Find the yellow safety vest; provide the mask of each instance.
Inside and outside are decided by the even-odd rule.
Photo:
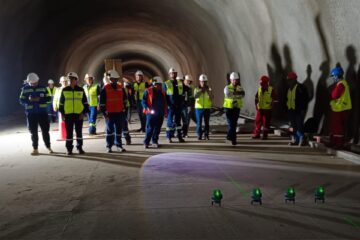
[[[258,109],[267,110],[272,109],[272,96],[273,87],[269,86],[267,90],[263,92],[262,87],[259,87],[258,92]]]
[[[212,102],[209,95],[207,91],[203,93],[201,93],[201,95],[199,97],[195,98],[195,109],[210,109],[212,106]],[[196,88],[194,91],[194,95],[195,95],[202,90],[198,89],[200,88]]]
[[[62,91],[65,98],[64,107],[65,114],[79,114],[83,112],[84,108],[84,106],[82,102],[83,96],[83,91],[64,91],[65,90]]]
[[[59,109],[60,100],[61,94],[63,87],[58,87],[60,88],[56,88],[53,100],[53,108],[55,109]]]
[[[98,90],[98,86],[94,84],[93,84],[90,86],[87,85],[84,87],[85,93],[89,102],[89,106],[94,107],[98,106],[98,93],[97,88]]]
[[[290,89],[289,87],[287,94],[287,106],[289,110],[293,109],[294,111],[296,106],[295,102],[296,94],[296,90],[298,86],[298,84],[296,84],[294,88],[293,86],[293,89]]]
[[[171,97],[174,93],[173,84],[171,80],[168,80],[165,82],[166,86],[166,95],[171,95]],[[177,81],[178,85],[178,94],[181,95],[183,94],[183,84],[181,80],[179,80]]]
[[[350,93],[350,89],[348,83],[344,80],[342,80],[338,82],[337,85],[342,84],[344,85],[345,89],[345,90],[341,97],[337,99],[333,100],[330,101],[330,105],[333,112],[340,112],[353,109],[352,108],[352,105]]]
[[[237,86],[235,91],[233,84],[229,84],[227,87],[230,93],[232,93],[232,97],[226,96],[225,95],[223,107],[226,108],[231,109],[235,108],[239,108],[239,109],[243,107],[243,101],[241,96],[239,95],[234,95],[234,92],[240,92],[242,91],[242,87],[241,86]]]
[[[52,88],[52,90],[50,87],[46,87],[47,93],[48,96],[52,98],[54,97],[56,90],[56,88]],[[48,103],[49,104],[53,103],[52,102],[51,98]]]
[[[139,100],[142,100],[145,89],[145,82],[141,82],[139,85],[136,81],[134,84],[135,98],[136,101]],[[139,99],[138,100],[138,95],[139,95]]]

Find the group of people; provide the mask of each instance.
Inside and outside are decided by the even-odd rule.
[[[49,131],[50,121],[54,121],[54,113],[58,112],[60,121],[65,122],[67,155],[73,155],[73,131],[75,127],[78,154],[84,154],[82,131],[84,116],[88,115],[89,127],[89,134],[96,134],[96,122],[98,111],[103,114],[106,126],[106,144],[107,152],[112,153],[114,145],[120,153],[125,151],[122,142],[122,135],[125,139],[127,145],[132,144],[128,126],[128,113],[132,111],[130,97],[134,98],[141,126],[138,132],[145,132],[144,146],[146,150],[151,146],[155,148],[159,147],[159,136],[164,119],[167,118],[166,125],[166,136],[169,143],[173,143],[173,139],[177,138],[179,142],[185,142],[184,138],[188,137],[188,130],[191,116],[195,114],[196,124],[196,132],[198,140],[209,140],[210,126],[210,113],[213,106],[213,93],[211,88],[208,84],[208,78],[204,73],[199,76],[199,84],[195,88],[191,75],[182,76],[173,67],[169,71],[169,80],[164,81],[158,76],[153,77],[150,83],[145,82],[143,72],[139,70],[135,74],[135,81],[131,87],[128,82],[123,82],[117,70],[109,70],[105,75],[105,83],[102,88],[94,82],[94,76],[86,74],[85,79],[86,83],[82,88],[78,84],[79,77],[74,71],[60,78],[61,87],[55,89],[53,80],[48,81],[48,87],[39,86],[39,77],[34,73],[28,74],[26,82],[21,91],[20,102],[25,108],[28,126],[33,144],[32,155],[38,155],[38,125],[41,129],[44,141],[49,153],[52,153]],[[351,102],[349,86],[343,77],[344,73],[342,69],[338,67],[331,70],[331,77],[335,83],[331,95],[331,123],[330,146],[341,149],[344,145],[344,138],[345,126],[348,114],[351,109]],[[296,73],[290,71],[287,75],[288,86],[287,105],[289,118],[293,131],[293,139],[290,145],[303,146],[305,142],[304,131],[304,120],[307,101],[306,96],[306,89],[298,82]],[[256,115],[253,139],[267,139],[271,123],[272,111],[277,102],[275,90],[270,84],[270,78],[262,75],[255,97]],[[233,71],[230,75],[230,81],[224,89],[224,101],[223,106],[228,125],[226,140],[233,145],[237,145],[237,126],[241,108],[243,107],[245,92],[240,83],[240,74]]]

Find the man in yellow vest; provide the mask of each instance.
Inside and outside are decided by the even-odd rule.
[[[88,119],[89,123],[89,134],[92,135],[96,135],[96,124],[98,109],[100,92],[100,88],[99,85],[95,84],[94,81],[94,76],[89,74],[86,74],[84,79],[86,83],[84,87],[83,86],[87,99],[88,99],[89,107]]]
[[[48,87],[46,88],[49,98],[50,96],[50,101],[48,103],[47,109],[49,121],[55,123],[57,119],[57,113],[53,110],[53,106],[52,105],[53,99],[55,95],[56,90],[54,81],[51,79],[49,79],[48,82]]]
[[[303,146],[307,144],[306,143],[304,137],[304,119],[306,112],[308,101],[308,96],[307,91],[302,84],[297,81],[297,74],[294,72],[289,72],[287,76],[287,80],[289,88],[287,94],[287,105],[289,118],[291,125],[293,129],[293,136],[292,141],[288,144],[291,145]]]
[[[88,102],[83,88],[77,85],[78,79],[78,75],[74,72],[70,72],[66,75],[70,80],[70,86],[63,88],[60,99],[59,110],[62,115],[63,121],[65,121],[66,131],[66,141],[67,155],[72,155],[73,147],[73,131],[75,126],[77,145],[76,147],[80,155],[85,153],[82,147],[83,145],[83,140],[82,131],[84,114],[88,113]]]
[[[349,113],[352,109],[352,105],[350,93],[350,88],[347,82],[343,77],[344,73],[343,69],[341,67],[337,67],[331,70],[331,76],[334,81],[334,87],[331,93],[331,98],[330,105],[331,109],[330,122],[330,146],[336,149],[340,149],[344,148],[345,140],[345,131]]]
[[[182,97],[184,89],[182,81],[176,80],[177,72],[174,68],[170,68],[169,73],[170,80],[168,80],[163,83],[163,89],[166,95],[167,104],[168,108],[168,113],[166,131],[167,138],[169,143],[172,143],[172,139],[174,136],[176,129],[177,133],[177,137],[180,142],[185,142],[182,135],[181,120],[181,113],[183,105],[183,97]]]
[[[136,103],[137,109],[138,114],[141,126],[140,129],[136,130],[139,132],[144,132],[145,134],[146,120],[146,116],[143,112],[142,101],[144,92],[147,87],[148,89],[148,84],[144,82],[144,75],[142,71],[138,70],[135,74],[135,80],[136,80],[134,84],[134,95]]]
[[[188,137],[188,131],[190,123],[190,119],[193,119],[194,122],[196,122],[195,111],[194,105],[195,107],[194,92],[195,88],[193,84],[193,80],[191,75],[186,75],[185,78],[184,82],[185,100],[185,107],[182,114],[186,116],[186,125],[184,124],[183,129],[182,127],[183,133],[183,138]],[[184,113],[186,110],[186,115]]]
[[[198,138],[198,140],[202,140],[203,132],[205,140],[209,140],[210,124],[209,125],[210,119],[210,111],[212,107],[212,102],[213,96],[211,88],[207,85],[208,80],[207,76],[205,74],[201,74],[199,77],[199,82],[200,80],[199,86],[194,90],[195,106],[196,119],[197,121],[196,130]],[[202,126],[202,121],[204,118],[204,123],[205,127],[203,131]]]
[[[233,146],[237,144],[237,138],[236,134],[237,122],[239,117],[240,111],[243,105],[243,97],[246,95],[240,84],[240,75],[236,72],[232,72],[230,75],[230,79],[231,83],[225,87],[224,92],[225,97],[223,106],[225,111],[228,124],[227,141],[230,141]]]
[[[252,138],[256,139],[260,138],[261,130],[263,126],[263,134],[262,139],[265,140],[267,139],[271,121],[273,103],[276,102],[276,96],[273,87],[268,84],[270,80],[268,76],[262,76],[260,79],[260,85],[257,92],[255,96],[256,114],[254,134]]]

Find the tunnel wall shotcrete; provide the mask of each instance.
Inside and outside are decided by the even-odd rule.
[[[232,71],[240,71],[241,81],[246,93],[243,115],[254,116],[254,97],[260,76],[266,74],[271,77],[271,82],[278,91],[280,99],[284,99],[286,91],[286,71],[293,70],[298,73],[299,81],[306,85],[311,99],[306,117],[316,117],[319,121],[328,111],[328,90],[325,83],[330,69],[338,63],[343,66],[352,89],[354,108],[349,135],[358,139],[359,119],[359,95],[356,90],[359,89],[359,62],[357,58],[357,52],[360,47],[360,13],[360,2],[356,0],[339,1],[333,0],[251,0],[186,0],[135,0],[111,1],[81,0],[75,1],[15,0],[0,0],[0,76],[1,116],[20,108],[17,99],[22,82],[28,72],[38,72],[43,83],[49,78],[57,79],[67,71],[76,71],[83,77],[86,72],[93,71],[100,80],[104,58],[114,56],[126,59],[134,66],[147,66],[150,70],[166,77],[167,68],[174,66],[184,74],[191,73],[195,79],[200,73],[206,73],[215,92],[215,106],[221,106],[223,99],[223,89],[226,82],[226,74]],[[286,114],[281,105],[274,115],[280,120],[286,120]]]

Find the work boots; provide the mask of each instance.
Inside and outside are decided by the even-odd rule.
[[[31,153],[32,157],[33,156],[39,155],[39,153],[38,149],[33,149],[33,151]]]

